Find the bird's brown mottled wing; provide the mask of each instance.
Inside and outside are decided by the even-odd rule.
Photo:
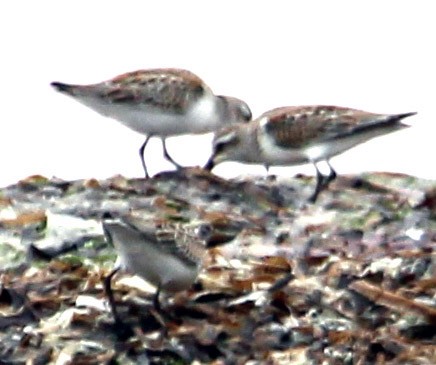
[[[278,146],[285,148],[301,148],[310,144],[333,139],[352,133],[355,127],[361,123],[369,122],[373,123],[376,118],[381,116],[354,109],[336,107],[334,106],[305,106],[301,107],[287,107],[275,109],[265,114],[259,118],[265,117],[269,119],[265,126],[265,131],[274,139]]]
[[[206,92],[207,86],[194,74],[186,70],[172,69],[155,69],[151,70],[142,70],[128,73],[118,76],[113,79],[101,84],[101,97],[106,98],[112,103],[129,104],[143,104],[158,107],[176,113],[183,113],[186,108]]]
[[[206,246],[205,241],[196,235],[194,227],[187,227],[171,224],[156,224],[150,220],[146,221],[138,217],[130,216],[123,219],[124,223],[140,233],[146,241],[157,246],[159,250],[169,255],[176,256],[183,260],[187,264],[193,266],[197,266],[204,253]]]

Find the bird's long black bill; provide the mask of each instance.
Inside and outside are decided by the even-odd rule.
[[[204,166],[203,169],[208,170],[206,171],[210,171],[215,167],[214,158],[214,157],[213,154]]]

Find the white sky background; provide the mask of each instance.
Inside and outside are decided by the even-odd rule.
[[[436,37],[435,4],[431,1],[258,1],[107,1],[18,1],[0,3],[0,78],[1,82],[0,135],[0,187],[32,174],[39,174],[69,179],[97,177],[105,178],[119,173],[128,176],[143,176],[138,151],[144,138],[113,120],[101,116],[71,99],[57,93],[49,86],[49,82],[87,83],[98,82],[128,71],[156,67],[181,67],[193,71],[206,81],[216,93],[236,96],[247,101],[255,116],[278,106],[310,104],[333,104],[384,113],[419,112],[417,116],[407,119],[414,127],[368,142],[331,160],[338,173],[359,173],[365,171],[398,171],[436,180],[435,156],[436,108]],[[210,136],[174,137],[168,140],[169,153],[183,165],[203,165],[210,154]],[[152,140],[147,148],[146,158],[151,174],[172,167],[163,159],[159,140]],[[244,167],[226,162],[213,171],[228,177],[242,174],[264,174],[264,169],[257,166]],[[291,176],[299,172],[313,174],[313,167],[305,165],[285,168],[272,168],[271,173]]]

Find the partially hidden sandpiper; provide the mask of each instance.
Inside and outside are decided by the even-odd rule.
[[[370,139],[408,127],[408,125],[401,123],[402,119],[415,115],[416,112],[390,115],[384,114],[377,114],[349,108],[333,106],[316,105],[314,106],[294,106],[277,108],[267,112],[256,119],[246,124],[224,128],[215,135],[213,146],[213,154],[204,168],[211,170],[216,165],[225,161],[232,161],[255,164],[262,164],[267,167],[278,165],[294,165],[311,163],[315,166],[317,179],[316,188],[308,201],[315,202],[320,192],[336,177],[336,173],[330,164],[330,158]],[[317,163],[325,160],[331,170],[328,176],[322,175],[318,168]]]
[[[144,159],[144,150],[150,138],[154,136],[162,138],[164,157],[178,168],[182,167],[168,154],[165,142],[167,137],[188,134],[201,134],[215,131],[222,126],[249,121],[251,117],[251,111],[247,104],[243,101],[234,97],[215,95],[212,91],[198,76],[187,70],[172,68],[161,68],[135,71],[123,74],[109,80],[94,84],[84,85],[73,85],[60,82],[52,82],[51,85],[58,91],[69,96],[102,115],[115,119],[131,129],[147,136],[139,151],[142,164],[146,177],[150,177]]]
[[[206,223],[191,224],[187,225],[176,224],[163,227],[157,227],[154,221],[148,220],[131,214],[118,219],[108,218],[103,219],[103,228],[107,241],[112,243],[118,255],[118,259],[113,270],[105,279],[105,290],[116,322],[121,322],[116,307],[111,287],[111,281],[114,275],[121,269],[139,276],[157,288],[153,300],[154,309],[160,310],[159,295],[161,291],[168,293],[174,293],[189,289],[196,280],[204,257],[206,253],[206,241],[212,233],[212,227]]]

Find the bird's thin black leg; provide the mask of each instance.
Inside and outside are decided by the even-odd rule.
[[[156,311],[160,313],[162,312],[162,309],[160,304],[159,297],[161,289],[159,285],[153,298],[153,306]]]
[[[325,185],[325,179],[324,175],[322,175],[316,164],[317,163],[313,163],[314,167],[315,165],[316,173],[316,178],[317,178],[315,190],[314,192],[309,199],[309,202],[314,203],[315,203],[320,192],[321,192]]]
[[[111,286],[111,281],[113,277],[119,270],[119,268],[114,268],[111,272],[104,280],[104,290],[106,295],[108,299],[112,314],[116,323],[121,323],[121,321],[117,310],[116,305],[114,298],[113,293]]]
[[[105,293],[108,298],[111,309],[112,314],[114,318],[114,330],[116,335],[119,340],[126,340],[134,334],[132,328],[126,324],[123,323],[119,315],[114,298],[113,293],[111,286],[111,281],[114,275],[118,272],[120,268],[116,266],[112,271],[104,280],[104,287]]]
[[[162,138],[162,143],[163,147],[164,157],[170,162],[178,169],[181,169],[183,167],[174,160],[172,158],[169,154],[166,147],[166,139],[164,138]]]
[[[326,162],[330,170],[330,172],[327,178],[326,182],[326,186],[331,182],[336,179],[337,175],[336,171],[334,170],[329,161],[330,160],[326,160]]]
[[[152,135],[148,135],[145,140],[143,144],[141,146],[139,150],[139,154],[141,159],[141,161],[145,174],[145,178],[149,179],[148,178],[150,177],[145,163],[144,156],[144,151],[147,144]]]

